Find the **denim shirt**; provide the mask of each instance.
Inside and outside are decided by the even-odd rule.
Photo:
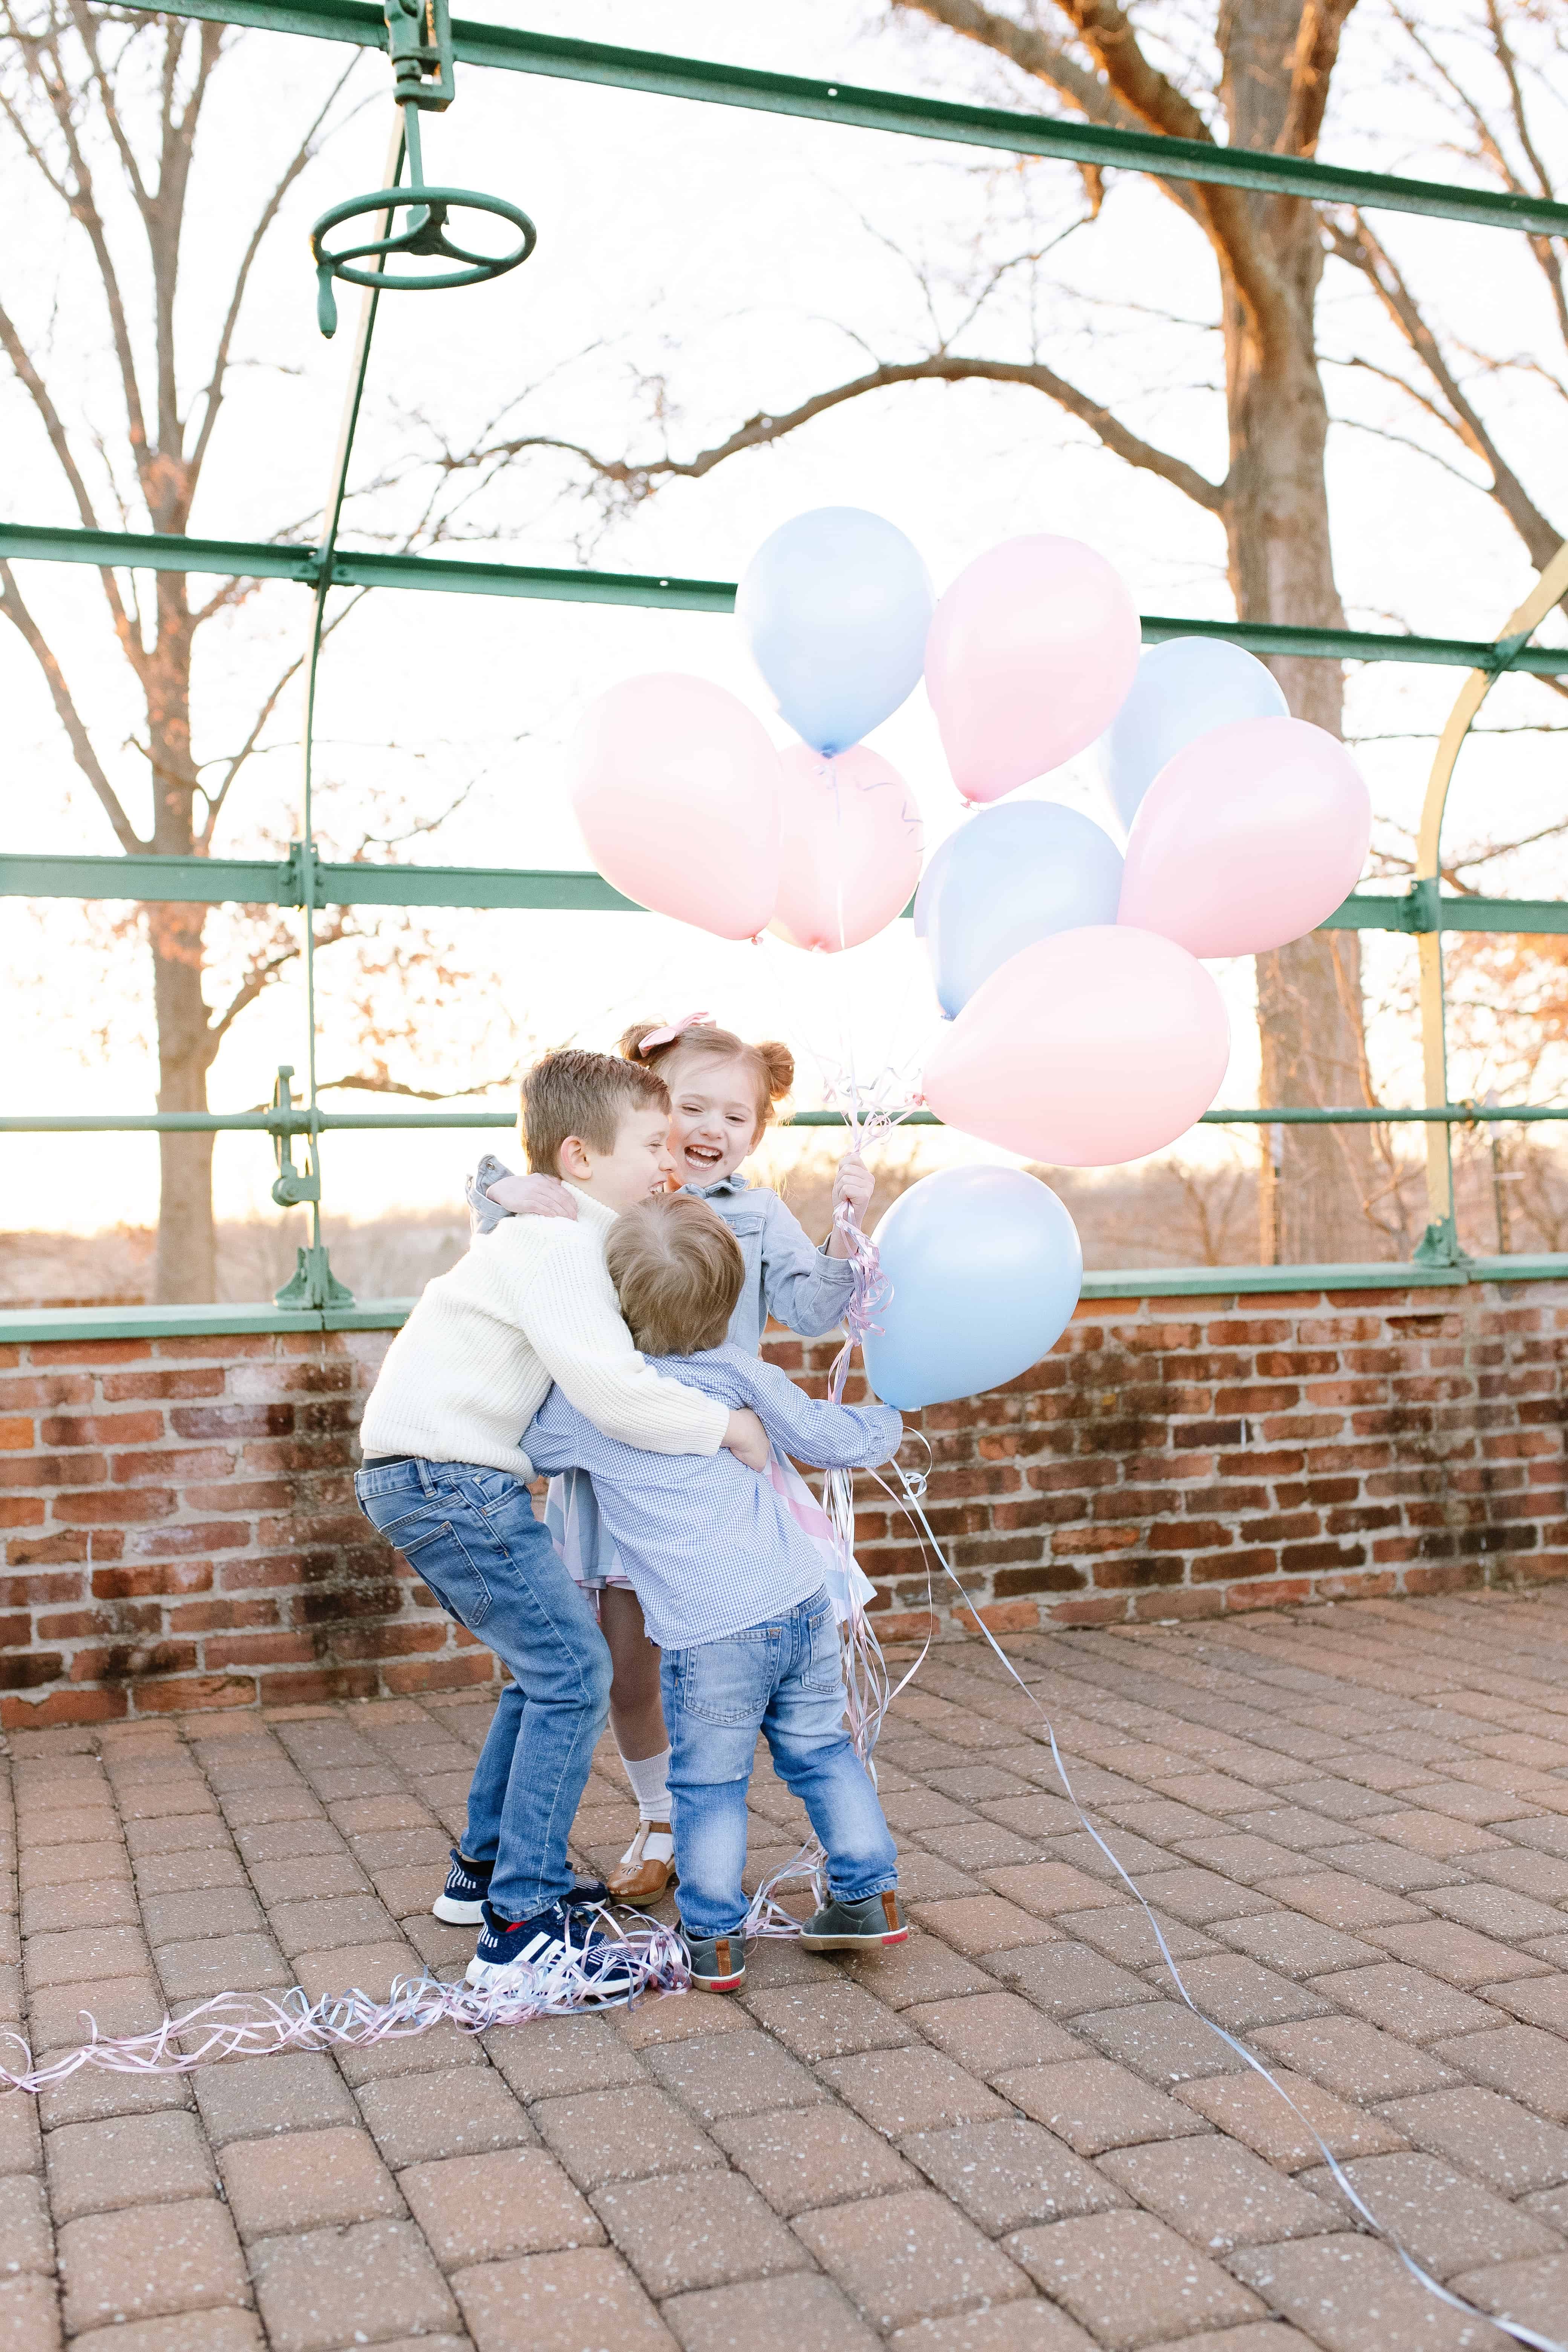
[[[814,1244],[778,1193],[735,1172],[709,1186],[686,1188],[709,1203],[734,1232],[745,1263],[745,1281],[728,1328],[728,1342],[756,1354],[770,1315],[803,1337],[816,1338],[838,1327],[852,1293],[853,1275],[849,1261],[833,1258]],[[487,1198],[488,1187],[510,1172],[494,1155],[486,1153],[466,1188],[473,1230],[483,1234],[502,1222],[509,1213]]]

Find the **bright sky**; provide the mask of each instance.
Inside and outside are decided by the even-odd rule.
[[[413,457],[469,444],[510,404],[504,432],[572,438],[608,456],[690,455],[745,419],[928,343],[927,302],[951,329],[976,269],[1066,231],[1081,210],[1077,173],[1060,164],[1012,173],[974,152],[542,79],[460,68],[457,110],[425,122],[428,173],[512,197],[539,222],[536,257],[492,288],[384,301],[353,479],[384,486],[352,507],[347,540],[396,540],[432,480]],[[972,386],[906,389],[847,406],[784,443],[612,518],[571,491],[563,461],[541,455],[474,499],[460,529],[497,558],[732,578],[775,524],[808,506],[852,502],[889,516],[921,546],[940,589],[983,548],[1018,530],[1060,530],[1089,541],[1119,566],[1143,611],[1228,614],[1220,529],[1159,481],[1129,473],[1036,394]],[[384,593],[357,610],[329,649],[320,708],[321,831],[339,849],[464,801],[437,835],[407,841],[399,856],[522,866],[587,864],[570,811],[563,751],[582,707],[606,684],[645,669],[688,669],[728,686],[786,740],[732,622],[702,616]],[[709,1007],[741,1030],[787,1035],[803,1057],[803,1101],[852,1049],[860,1071],[916,1070],[937,1008],[908,925],[839,960],[726,945],[658,918],[454,917],[416,977],[413,1036],[389,1057],[409,1083],[461,1085],[510,1071],[524,1040],[607,1043],[626,1019]],[[349,87],[370,101],[303,177],[263,256],[237,346],[242,357],[192,528],[246,538],[308,526],[332,451],[350,340],[318,337],[304,229],[325,205],[379,184],[390,114],[384,63],[362,58]],[[1116,180],[1100,222],[1065,236],[1032,283],[1040,352],[1150,434],[1217,475],[1225,460],[1216,343],[1179,323],[1213,315],[1214,275],[1198,237],[1143,183]],[[1331,451],[1342,587],[1352,624],[1490,635],[1531,576],[1519,542],[1484,498],[1381,434],[1418,431],[1408,406],[1366,374],[1332,370],[1333,394],[1367,429],[1337,430]],[[101,910],[5,902],[0,950],[11,1020],[7,1097],[16,1111],[150,1108],[146,954]],[[1032,101],[983,58],[879,23],[846,0],[741,12],[716,0],[543,0],[469,11],[551,30],[1005,103]],[[180,316],[186,387],[197,384],[249,215],[350,53],[328,45],[247,36],[219,79],[200,164]],[[7,147],[0,177],[16,252],[31,255],[16,303],[68,413],[115,431],[101,312],[26,163]],[[1385,234],[1458,334],[1480,350],[1552,354],[1550,319],[1518,239],[1400,219]],[[0,1223],[89,1227],[154,1213],[152,1139],[7,1139],[0,1154]],[[75,772],[31,658],[0,632],[11,847],[110,852],[110,828]],[[38,564],[21,575],[137,817],[147,801],[130,681],[106,632],[95,574]],[[1458,672],[1386,667],[1352,675],[1349,718],[1381,817],[1408,824]],[[233,749],[271,679],[303,646],[309,599],[278,583],[207,633],[198,688],[198,757]],[[1451,840],[1547,824],[1561,811],[1560,762],[1550,737],[1527,733],[1471,746],[1452,803]],[[1330,152],[1392,169],[1456,170],[1430,146],[1431,115],[1384,78],[1375,18],[1360,19]],[[330,1139],[328,1192],[363,1213],[451,1196],[473,1138]],[[237,1024],[210,1080],[214,1106],[243,1108],[268,1097],[279,1061],[304,1064],[300,994],[285,982]],[[299,701],[289,690],[219,846],[255,856],[288,840],[298,775]],[[1516,377],[1483,392],[1540,504],[1568,512],[1568,452],[1552,393]],[[963,817],[921,693],[871,740],[911,781],[933,845]],[[15,387],[0,390],[16,457],[0,497],[17,520],[77,520]],[[322,1074],[362,1068],[353,973],[322,957]],[[1389,352],[1344,273],[1331,273],[1321,314],[1325,352]],[[217,1149],[219,1211],[264,1203],[272,1169],[264,1143],[233,1137]],[[1022,352],[1032,328],[1022,271],[959,340],[966,352]],[[1249,966],[1223,973],[1237,1045],[1224,1099],[1257,1100]],[[1114,824],[1088,756],[1032,788]],[[1373,1021],[1378,1071],[1394,1092],[1415,1084],[1407,1030]],[[1489,724],[1551,717],[1543,691],[1510,684],[1494,696]],[[1374,1004],[1407,968],[1404,945],[1373,941],[1367,961]],[[1563,879],[1550,851],[1489,885],[1553,891]],[[398,983],[383,977],[369,991],[376,1012],[397,1022]]]

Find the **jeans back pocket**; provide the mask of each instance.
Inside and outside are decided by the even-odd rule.
[[[767,1629],[751,1630],[679,1653],[675,1676],[680,1707],[698,1721],[726,1727],[761,1723],[776,1681],[779,1659],[779,1636]]]
[[[447,1614],[472,1632],[477,1632],[489,1613],[493,1596],[484,1575],[454,1527],[450,1514],[464,1509],[463,1497],[451,1495],[421,1496],[416,1500],[405,1493],[362,1498],[362,1507],[384,1538],[400,1552]]]

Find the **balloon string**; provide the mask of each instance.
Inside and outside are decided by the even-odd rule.
[[[1026,1697],[1043,1724],[1058,1778],[1080,1822],[1147,1916],[1164,1965],[1181,2000],[1190,2012],[1283,2099],[1317,2146],[1337,2187],[1370,2230],[1390,2245],[1413,2280],[1449,2307],[1501,2329],[1532,2352],[1568,2352],[1568,2346],[1507,2316],[1485,2312],[1441,2284],[1410,2253],[1394,2227],[1379,2221],[1315,2126],[1275,2074],[1244,2042],[1204,2012],[1188,1990],[1154,1911],[1081,1804],[1071,1784],[1050,1717],[1033,1690],[1025,1683],[972,1602],[931,1526],[923,1507],[923,1493],[895,1462],[902,1496],[874,1471],[871,1475],[889,1498],[906,1513],[928,1558],[928,1595],[930,1591],[930,1560],[934,1559],[957,1591],[963,1607],[1006,1672]]]

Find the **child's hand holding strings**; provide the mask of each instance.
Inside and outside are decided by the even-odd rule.
[[[552,1217],[574,1221],[577,1214],[574,1200],[568,1187],[557,1178],[535,1173],[521,1176],[508,1175],[488,1188],[487,1198],[513,1216]]]
[[[828,1255],[841,1258],[848,1256],[848,1249],[838,1230],[837,1213],[841,1202],[848,1208],[851,1221],[858,1226],[872,1199],[875,1183],[874,1176],[858,1151],[851,1151],[841,1158],[837,1164],[832,1199],[835,1219],[834,1230],[829,1241]]]

